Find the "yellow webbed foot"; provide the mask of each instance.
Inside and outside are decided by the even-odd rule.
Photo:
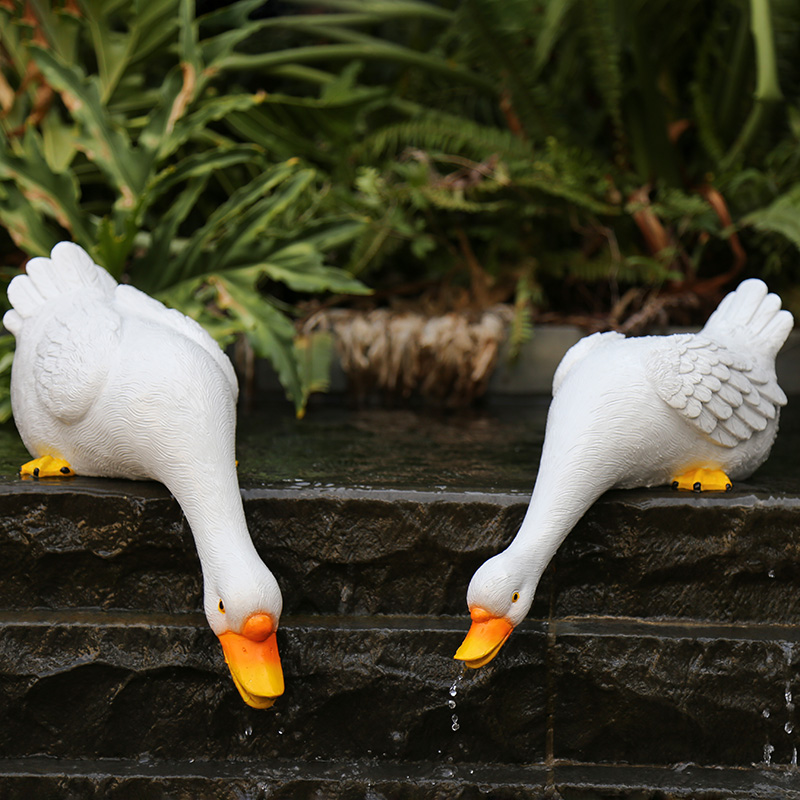
[[[76,475],[69,463],[63,459],[50,456],[43,456],[26,463],[20,468],[20,473],[23,478],[28,477],[38,478],[49,477],[59,477],[72,476]]]
[[[674,489],[697,491],[732,491],[732,480],[720,469],[698,468],[689,470],[674,477],[671,484]]]

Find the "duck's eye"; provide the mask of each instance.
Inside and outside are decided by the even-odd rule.
[[[519,592],[514,592],[512,596],[512,602],[515,603],[519,600]]]
[[[224,604],[222,599],[220,599],[219,602],[218,606],[219,610],[221,613],[225,613],[225,609]]]

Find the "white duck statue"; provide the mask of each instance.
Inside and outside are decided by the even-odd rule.
[[[201,325],[129,285],[120,285],[79,246],[65,241],[54,246],[50,258],[32,258],[23,274],[12,279],[7,292],[13,308],[4,315],[3,324],[17,339],[11,384],[12,411],[20,434],[33,459],[20,472],[37,477],[79,475],[162,481],[177,499],[190,525],[203,571],[205,616],[221,644],[237,690],[250,706],[266,709],[284,690],[284,681],[275,636],[283,604],[277,581],[259,557],[248,532],[236,473],[235,440],[237,381],[230,361]]]
[[[563,540],[594,501],[606,490],[669,484],[678,489],[729,491],[733,480],[746,478],[766,460],[778,431],[779,410],[788,400],[776,381],[775,358],[792,328],[793,318],[761,280],[749,279],[724,298],[700,333],[627,338],[616,332],[597,333],[581,340],[566,353],[555,374],[539,470],[527,512],[513,541],[504,551],[486,561],[474,574],[466,595],[473,625],[454,657],[475,669],[489,662],[529,611],[540,577]]]

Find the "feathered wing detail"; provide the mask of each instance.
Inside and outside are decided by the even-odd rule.
[[[167,308],[159,301],[129,285],[119,285],[115,293],[115,300],[118,308],[123,312],[129,311],[142,319],[148,319],[154,322],[168,327],[199,345],[208,353],[220,368],[228,381],[235,402],[238,396],[238,382],[231,362],[216,342],[200,324],[176,310]]]
[[[44,328],[37,344],[33,361],[33,373],[37,397],[53,416],[66,424],[74,424],[84,417],[100,394],[106,382],[109,370],[114,361],[121,333],[121,321],[118,314],[105,304],[96,302],[89,298],[82,302],[78,297],[65,313],[55,312]]]
[[[86,414],[105,383],[120,331],[120,318],[108,305],[118,284],[106,271],[99,267],[83,249],[70,242],[61,242],[54,247],[50,258],[36,257],[27,262],[25,274],[15,277],[9,285],[8,296],[13,308],[4,315],[4,325],[16,336],[23,334],[27,319],[33,321],[42,312],[42,324],[31,362],[32,375],[37,399],[54,417],[67,424],[77,422]]]
[[[722,446],[731,447],[749,439],[754,432],[764,430],[770,420],[777,416],[779,408],[787,403],[787,397],[777,384],[774,372],[760,367],[750,358],[733,352],[707,338],[702,333],[666,337],[653,347],[646,369],[648,377],[660,397],[696,428]]]
[[[14,309],[7,312],[3,320],[4,326],[17,336],[25,320],[34,316],[47,302],[76,291],[82,294],[93,294],[109,299],[117,285],[116,281],[103,269],[95,264],[87,253],[80,247],[70,242],[61,242],[54,247],[49,258],[37,257],[28,261],[25,274],[15,277],[8,287],[8,297]]]
[[[723,446],[732,447],[750,438],[755,432],[764,430],[770,420],[774,420],[787,399],[777,382],[774,365],[775,357],[793,327],[793,317],[787,310],[781,310],[780,297],[769,292],[761,280],[751,279],[743,282],[720,303],[700,333],[666,337],[653,350],[652,358],[647,366],[648,376],[660,397],[698,429]]]
[[[572,368],[600,345],[613,341],[626,338],[623,334],[616,332],[601,332],[584,337],[569,349],[562,359],[553,378],[552,395],[555,397],[567,374]]]
[[[793,317],[789,311],[781,310],[781,299],[776,295],[768,292],[766,285],[758,279],[749,279],[741,283],[736,290],[726,296],[709,318],[700,334],[717,343],[724,343],[729,349],[750,355],[756,363],[774,368],[774,360],[793,327]]]

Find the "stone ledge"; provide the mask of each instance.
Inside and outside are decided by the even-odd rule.
[[[599,614],[641,617],[672,617],[726,622],[793,623],[800,619],[800,539],[795,535],[800,494],[771,491],[751,482],[723,496],[705,496],[662,489],[609,492],[590,509],[563,544],[542,581],[531,614],[535,617]],[[467,492],[345,487],[273,487],[248,484],[243,489],[246,513],[256,545],[282,587],[286,614],[464,614],[466,587],[479,564],[510,542],[525,512],[527,497],[514,492]],[[201,575],[191,536],[176,503],[159,484],[79,478],[62,484],[0,480],[0,559],[12,565],[0,586],[0,608],[75,607],[175,612],[201,610]]]
[[[373,800],[426,800],[432,796],[446,800],[472,800],[480,796],[492,800],[530,800],[531,796],[562,797],[571,800],[677,800],[684,797],[688,800],[797,800],[800,796],[797,770],[761,769],[710,769],[685,764],[680,769],[586,764],[521,767],[513,765],[468,765],[349,762],[321,762],[305,763],[266,761],[256,767],[225,762],[135,762],[116,760],[76,761],[32,758],[0,761],[0,780],[3,784],[4,800],[27,800],[31,797],[49,797],[56,791],[60,800],[120,800],[130,798],[174,798],[182,800],[236,800],[243,798],[324,798],[328,800],[350,800],[355,797]]]
[[[218,645],[200,615],[110,614],[89,610],[78,612],[4,612],[0,618],[0,711],[5,722],[0,730],[0,756],[21,758],[43,753],[60,758],[231,759],[252,764],[271,759],[371,759],[414,763],[437,760],[454,764],[546,764],[550,760],[671,765],[691,761],[701,765],[747,767],[762,760],[789,766],[800,743],[791,697],[799,691],[800,652],[796,627],[689,624],[676,621],[594,618],[527,621],[512,637],[491,665],[461,677],[452,656],[466,629],[465,620],[448,618],[384,617],[363,618],[287,617],[278,633],[287,686],[285,694],[268,713],[247,708],[241,702],[227,674]],[[451,715],[458,716],[460,729],[452,731]],[[455,698],[447,690],[456,683]]]

